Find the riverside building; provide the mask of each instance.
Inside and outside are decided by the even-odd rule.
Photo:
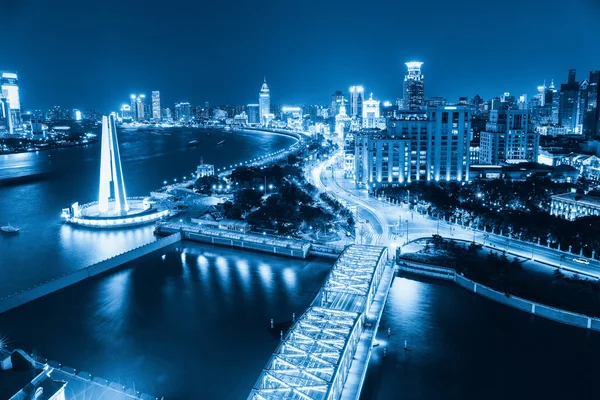
[[[387,119],[387,129],[380,133],[368,131],[357,134],[355,140],[355,181],[358,186],[366,186],[370,191],[383,187],[394,186],[412,182],[467,181],[469,174],[469,152],[470,108],[466,106],[445,106],[443,107],[432,107],[416,111],[399,111],[395,118]]]
[[[490,113],[490,120],[486,125],[486,131],[480,133],[480,152],[479,159],[481,164],[494,165],[498,165],[506,163],[537,162],[539,150],[539,140],[540,136],[539,132],[535,131],[530,121],[530,116],[527,110],[492,110]]]

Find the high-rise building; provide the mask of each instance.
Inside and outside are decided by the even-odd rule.
[[[408,74],[404,76],[403,105],[403,109],[414,110],[420,110],[424,105],[424,76],[421,71],[422,62],[409,62],[405,63],[408,69]]]
[[[559,111],[558,115],[559,119],[559,125],[563,127],[567,128],[568,132],[574,134],[581,133],[580,121],[582,118],[580,117],[581,95],[580,84],[576,80],[576,69],[570,69],[569,72],[567,84],[561,84],[559,104]]]
[[[486,130],[480,134],[480,151],[479,160],[481,164],[496,165],[503,163],[536,162],[538,156],[540,135],[534,129],[530,121],[530,116],[527,110],[492,110],[490,113],[490,119],[486,126]]]
[[[189,102],[183,102],[181,103],[177,103],[175,106],[175,118],[177,122],[182,122],[186,123],[190,121],[191,115],[191,106]]]
[[[268,124],[268,120],[270,115],[270,91],[266,82],[266,78],[265,78],[259,93],[259,98],[260,120],[261,124],[266,125]]]
[[[357,184],[364,185],[371,190],[384,187],[419,181],[467,181],[469,173],[469,152],[470,106],[445,106],[443,107],[431,107],[418,111],[398,111],[396,118],[390,118],[387,122],[387,130],[380,133],[365,132],[357,135],[355,141],[355,178]]]
[[[11,122],[14,129],[22,123],[21,116],[21,109],[18,84],[18,78],[16,73],[6,72],[1,72],[0,77],[0,91],[2,96],[8,100],[10,110]]]
[[[146,111],[145,102],[145,96],[146,95],[142,94],[138,96],[137,95],[136,104],[136,111],[135,116],[136,114],[136,119],[139,123],[146,120],[146,116],[145,111]]]
[[[339,90],[338,90],[332,94],[331,99],[330,114],[331,116],[339,114],[339,109],[340,105],[344,103],[345,100],[343,92]]]
[[[376,128],[377,122],[380,117],[380,101],[374,100],[373,97],[373,93],[371,93],[370,98],[363,103],[362,118],[362,124],[363,128],[371,129]]]
[[[10,110],[10,106],[9,101],[7,98],[0,95],[0,125],[4,125],[9,134],[12,134],[14,131],[13,123]]]
[[[364,99],[364,88],[361,86],[351,86],[350,89],[350,106],[351,110],[350,117],[361,117],[363,112],[362,111]]]
[[[260,105],[258,104],[248,104],[247,107],[248,113],[247,111],[248,117],[248,124],[256,125],[260,124]]]
[[[130,97],[130,116],[132,120],[137,121],[137,95],[133,94],[131,94]]]
[[[600,110],[599,106],[600,102],[600,93],[599,89],[600,81],[600,71],[590,71],[589,83],[587,91],[587,98],[583,126],[584,134],[591,139],[600,139]]]
[[[161,115],[160,96],[160,92],[158,91],[152,91],[152,117],[155,122],[159,122],[161,119]]]

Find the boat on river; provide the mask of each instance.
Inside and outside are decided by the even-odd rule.
[[[6,233],[18,233],[20,230],[20,228],[13,226],[9,223],[8,224],[4,226],[0,226],[0,231]]]

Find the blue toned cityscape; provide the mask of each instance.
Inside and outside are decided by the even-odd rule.
[[[307,1],[296,4],[266,0],[223,4],[186,1],[177,3],[61,0],[57,2],[6,2],[0,5],[4,40],[0,52],[0,400],[130,400],[241,399],[245,400],[598,399],[600,334],[600,55],[594,51],[600,32],[600,8],[595,0],[566,4],[558,0],[506,0],[499,6],[470,0],[457,4],[434,0],[428,3]]]

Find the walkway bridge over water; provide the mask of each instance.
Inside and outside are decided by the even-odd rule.
[[[261,374],[248,398],[250,400],[284,399],[295,400],[318,400],[357,399],[364,379],[374,337],[393,276],[394,270],[387,260],[387,248],[361,245],[352,245],[345,249],[334,265],[319,293],[309,308],[292,326],[280,343]]]

